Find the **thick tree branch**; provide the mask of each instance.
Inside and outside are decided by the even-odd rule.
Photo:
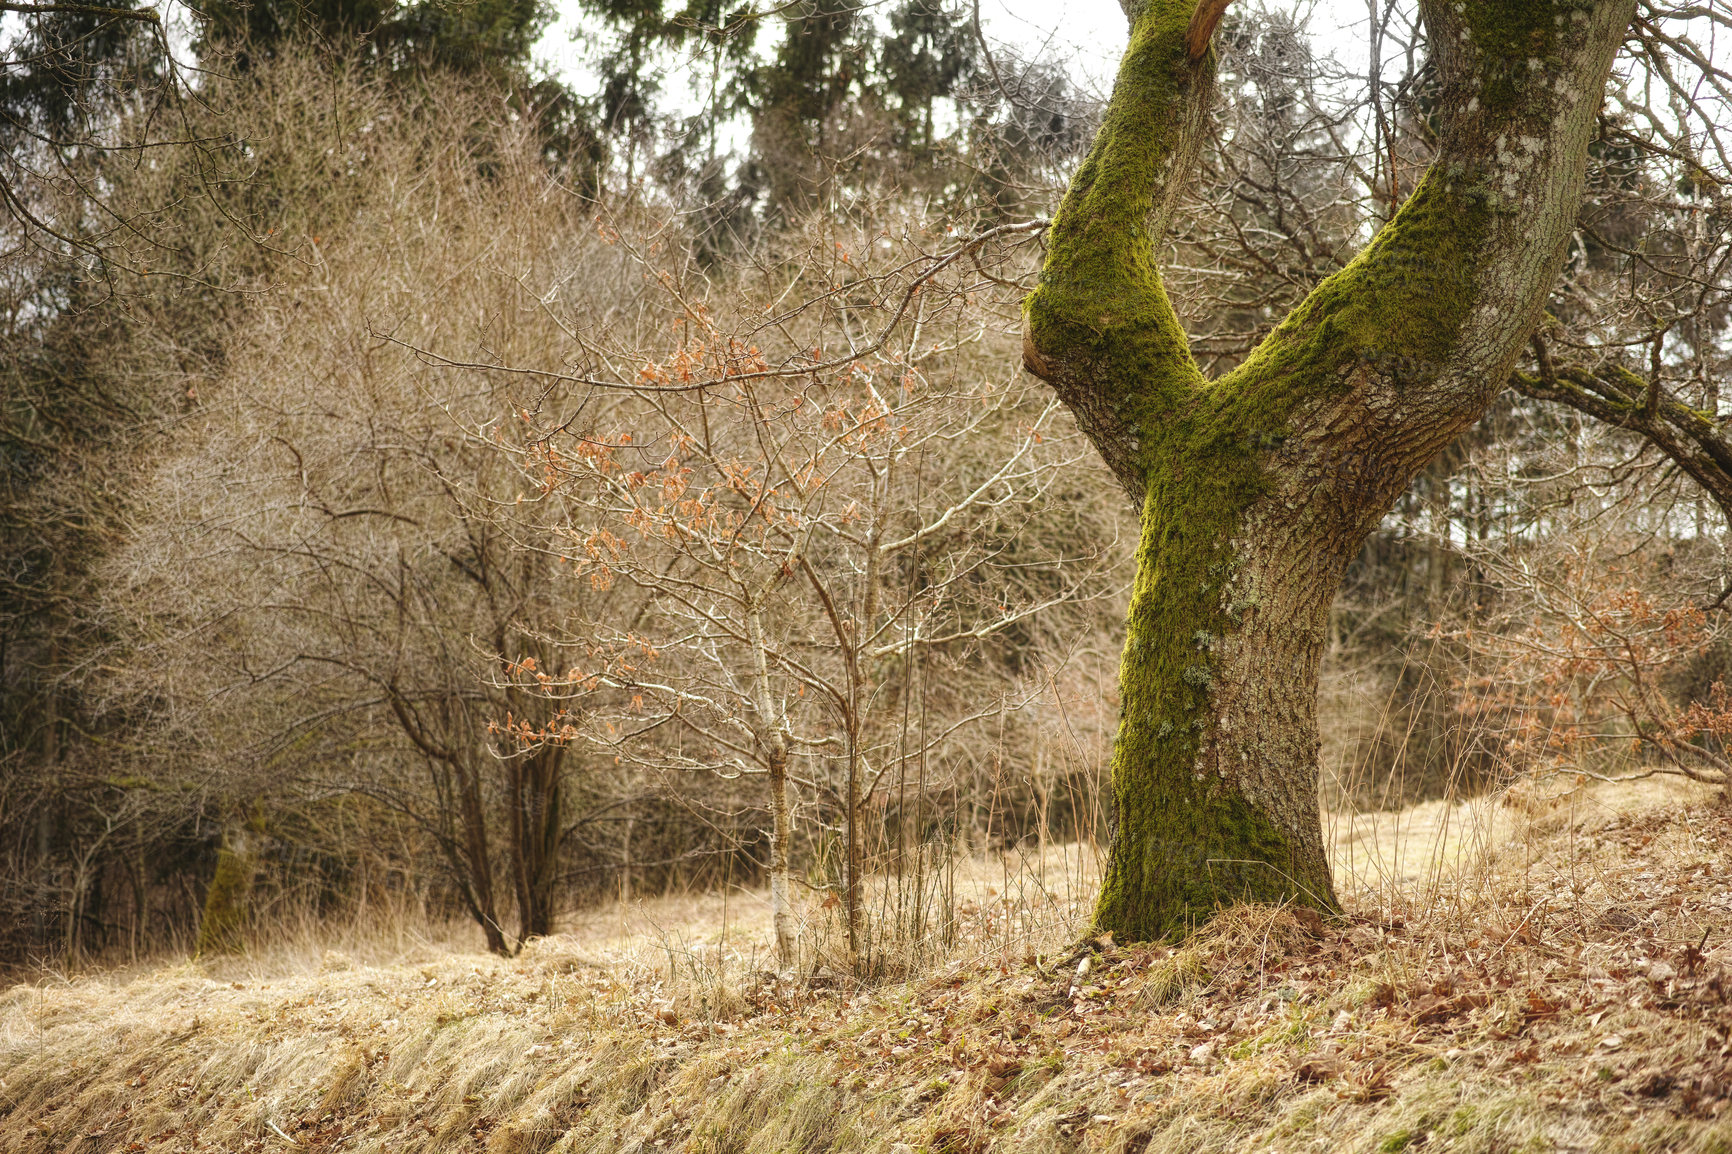
[[[1684,404],[1668,391],[1658,387],[1657,377],[1646,380],[1620,366],[1608,364],[1593,370],[1581,367],[1551,365],[1549,354],[1542,362],[1539,376],[1518,372],[1509,377],[1510,388],[1529,398],[1560,404],[1606,424],[1628,430],[1645,438],[1698,483],[1732,521],[1732,440],[1712,415]]]
[[[1041,282],[1026,306],[1025,367],[1055,386],[1133,499],[1140,502],[1143,490],[1141,444],[1145,429],[1163,422],[1204,382],[1161,281],[1154,250],[1171,224],[1181,184],[1192,172],[1203,141],[1214,84],[1212,59],[1191,60],[1187,49],[1194,13],[1191,0],[1152,0],[1138,11],[1105,121],[1053,220]]]
[[[1213,35],[1232,0],[1199,0],[1186,32],[1187,57],[1192,61],[1200,61],[1207,51]]]

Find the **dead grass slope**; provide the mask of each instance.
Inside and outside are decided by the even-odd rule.
[[[334,957],[323,971],[223,981],[190,965],[141,975],[21,983],[0,996],[0,1151],[655,1151],[1103,1152],[1202,1151],[1732,1151],[1732,948],[1732,810],[1705,794],[1671,791],[1631,811],[1564,798],[1525,799],[1478,867],[1418,889],[1361,891],[1362,912],[1338,926],[1263,907],[1231,910],[1179,950],[1106,947],[1057,972],[1006,950],[979,951],[912,983],[854,991],[750,973],[684,965],[667,946],[613,953],[579,937],[548,938],[514,961],[448,953],[424,964],[357,969]]]

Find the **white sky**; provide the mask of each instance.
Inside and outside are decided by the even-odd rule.
[[[1126,23],[1118,0],[980,0],[983,29],[989,41],[1015,45],[1026,55],[1040,55],[1067,62],[1073,83],[1083,90],[1105,97],[1127,39]],[[1318,42],[1344,65],[1363,67],[1365,57],[1367,5],[1379,0],[1302,0],[1288,7],[1295,14],[1311,11],[1311,29]],[[535,48],[535,55],[584,94],[595,88],[585,62],[592,49],[583,33],[575,0],[556,0],[559,14]],[[164,14],[179,57],[190,58],[191,21],[181,0],[155,0]],[[20,17],[0,13],[0,44],[16,30]],[[683,96],[676,79],[669,82],[663,96],[677,101]],[[1257,0],[1238,0],[1247,6]]]
[[[982,0],[982,22],[989,39],[1006,41],[1030,48],[1049,45],[1054,58],[1073,60],[1079,86],[1093,80],[1104,88],[1109,85],[1127,39],[1127,25],[1118,0]],[[1311,29],[1317,40],[1346,64],[1364,60],[1363,44],[1367,9],[1366,0],[1305,0],[1297,4],[1282,5],[1296,16],[1311,12]]]
[[[1106,95],[1127,39],[1126,23],[1118,0],[981,0],[982,25],[988,41],[1014,44],[1025,53],[1068,62],[1073,83],[1084,90]],[[1318,42],[1344,65],[1364,67],[1368,0],[1302,0],[1289,11],[1312,11],[1311,29]],[[574,1],[562,0],[560,14],[537,47],[537,57],[565,76],[580,92],[591,91],[594,83],[586,83],[585,57],[587,52]],[[677,83],[671,77],[663,96],[678,100]]]

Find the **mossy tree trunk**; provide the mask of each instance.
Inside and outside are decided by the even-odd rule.
[[[195,949],[198,956],[238,953],[242,949],[253,889],[257,874],[263,824],[261,815],[255,814],[250,820],[225,825],[214,874],[206,892]]]
[[[1294,901],[1329,911],[1337,906],[1318,815],[1317,675],[1330,606],[1346,563],[1419,471],[1482,411],[1509,376],[1559,270],[1582,191],[1587,152],[1611,61],[1634,11],[1634,0],[1421,0],[1440,87],[1438,158],[1405,204],[1351,265],[1319,286],[1238,369],[1215,381],[1199,372],[1158,273],[1156,251],[1201,144],[1214,87],[1209,39],[1224,0],[1153,0],[1131,9],[1132,35],[1103,127],[1055,217],[1040,285],[1026,303],[1025,364],[1057,389],[1142,511],[1142,535],[1121,671],[1122,717],[1111,768],[1116,824],[1095,920],[1123,940],[1151,940],[1183,931],[1229,900]]]

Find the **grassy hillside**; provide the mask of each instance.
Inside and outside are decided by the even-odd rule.
[[[424,945],[388,964],[293,953],[76,978],[41,976],[0,993],[0,1148],[9,1151],[881,1151],[1405,1151],[1732,1150],[1732,977],[1722,967],[1732,960],[1732,809],[1708,791],[1646,783],[1641,788],[1511,796],[1483,806],[1438,806],[1335,826],[1338,859],[1356,914],[1338,925],[1267,908],[1235,908],[1177,950],[1100,944],[1080,957],[1063,949],[1087,880],[1074,864],[981,862],[962,879],[951,959],[903,983],[851,989],[825,967],[800,980],[762,970],[766,927],[752,895],[682,899],[601,913],[510,960]]]

